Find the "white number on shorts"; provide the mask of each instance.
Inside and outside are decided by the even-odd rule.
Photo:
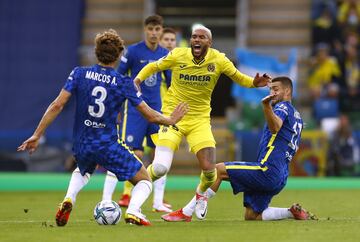
[[[107,92],[105,88],[101,86],[96,86],[92,91],[92,96],[98,97],[98,93],[100,93],[100,97],[96,99],[95,100],[95,104],[97,104],[98,108],[98,112],[95,112],[94,109],[95,109],[94,106],[90,105],[89,104],[88,110],[89,114],[94,117],[98,118],[102,117],[105,111],[105,107],[104,103],[103,103],[107,96]]]

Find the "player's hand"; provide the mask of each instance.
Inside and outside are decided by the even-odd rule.
[[[258,72],[254,78],[253,83],[255,87],[261,87],[268,86],[268,85],[271,81],[272,78],[268,75],[265,72],[261,77]]]
[[[23,151],[28,150],[29,154],[32,154],[37,148],[39,144],[40,137],[34,135],[30,137],[30,138],[23,142],[23,144],[18,147],[17,150],[18,151]]]
[[[170,116],[170,117],[173,122],[173,124],[175,124],[180,121],[187,112],[188,112],[189,108],[188,104],[184,102],[180,102],[182,103],[179,103]]]
[[[133,80],[134,86],[137,92],[141,93],[141,86],[140,88],[141,80],[138,78],[136,78]]]
[[[267,96],[262,99],[262,104],[264,105],[268,105],[270,104],[272,100],[274,100],[277,95],[275,94],[271,94]]]

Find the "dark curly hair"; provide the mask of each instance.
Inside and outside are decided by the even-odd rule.
[[[124,42],[114,29],[110,29],[108,30],[107,30],[102,33],[98,33],[95,38],[95,53],[98,60],[100,62],[104,64],[109,64],[114,62],[117,61],[120,55],[124,49],[125,48],[124,43]]]

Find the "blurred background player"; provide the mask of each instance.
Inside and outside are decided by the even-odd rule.
[[[290,218],[301,220],[316,219],[316,217],[305,210],[299,204],[295,204],[288,208],[282,208],[268,207],[273,196],[277,194],[285,187],[289,171],[289,163],[295,155],[299,145],[303,126],[303,122],[299,112],[291,105],[293,87],[290,79],[286,77],[278,77],[273,79],[270,85],[270,94],[262,99],[263,110],[267,124],[263,130],[259,150],[257,162],[230,162],[218,163],[216,166],[218,175],[216,181],[206,192],[206,196],[209,198],[213,197],[218,190],[222,180],[230,181],[234,194],[244,191],[245,220],[276,220]],[[190,222],[194,211],[198,219],[204,219],[207,213],[207,203],[203,203],[201,207],[196,205],[196,196],[184,208],[162,216],[165,221],[183,221]]]
[[[167,54],[168,50],[160,46],[159,43],[163,28],[163,18],[158,15],[153,15],[146,18],[144,22],[144,30],[145,40],[129,46],[124,56],[121,57],[121,61],[118,70],[119,74],[128,75],[133,79],[144,66],[149,63],[159,59]],[[123,119],[119,128],[120,136],[120,140],[124,141],[129,148],[132,149],[138,158],[143,159],[144,153],[144,138],[146,138],[146,145],[152,149],[155,147],[151,137],[153,134],[157,134],[159,127],[158,125],[147,121],[138,111],[135,106],[125,100]],[[152,75],[147,78],[142,85],[142,96],[149,106],[155,110],[160,111],[161,107],[160,89],[162,76],[160,72]],[[117,183],[116,176],[108,171],[105,181],[103,193],[103,200],[111,200]],[[153,207],[155,211],[165,212],[169,212],[172,210],[163,204],[163,198],[160,202],[156,193],[164,193],[165,181],[158,184],[160,188],[155,184],[154,195],[154,200]],[[123,194],[121,198],[118,202],[120,206],[127,207],[129,204],[131,196],[132,184],[125,181]],[[165,73],[167,85],[170,85],[170,74],[167,70]]]
[[[176,46],[177,42],[176,41],[176,33],[174,29],[167,27],[165,29],[164,27],[162,34],[160,38],[160,45],[165,48],[169,50],[169,51],[173,50]]]
[[[223,73],[239,84],[246,87],[266,86],[271,78],[264,74],[261,78],[258,74],[253,78],[239,72],[228,58],[222,53],[210,47],[212,43],[212,35],[210,30],[202,25],[195,25],[192,31],[191,41],[191,48],[176,48],[165,57],[144,67],[134,79],[134,83],[141,92],[140,84],[150,76],[157,72],[170,69],[172,72],[172,81],[164,99],[162,111],[165,115],[171,110],[176,102],[183,101],[189,103],[190,110],[182,122],[176,127],[169,127],[163,126],[159,131],[159,139],[156,145],[154,161],[148,168],[149,173],[153,181],[167,174],[171,166],[174,153],[178,148],[183,136],[185,136],[192,152],[197,156],[201,170],[200,183],[196,190],[196,200],[200,207],[201,201],[207,199],[204,195],[205,191],[216,181],[215,154],[215,140],[212,133],[210,122],[210,109],[211,95],[221,73]]]
[[[117,142],[116,120],[121,106],[126,100],[139,110],[149,121],[167,125],[175,124],[186,113],[186,105],[180,104],[170,117],[166,117],[149,107],[143,100],[140,93],[137,93],[130,78],[123,76],[114,70],[117,61],[124,48],[124,42],[114,30],[109,30],[95,36],[95,53],[99,63],[90,67],[77,67],[72,71],[59,95],[50,105],[46,111],[32,136],[18,147],[18,151],[28,150],[30,154],[35,151],[39,144],[39,140],[47,128],[61,112],[71,96],[75,95],[77,104],[73,137],[73,153],[78,166],[72,174],[67,193],[56,215],[56,222],[58,226],[63,226],[67,223],[78,193],[88,182],[91,175],[98,164],[110,171],[121,181],[128,180],[135,185],[130,203],[125,215],[125,222],[140,225],[150,225],[150,223],[141,212],[140,208],[151,193],[152,185],[149,175],[139,159],[122,143]]]

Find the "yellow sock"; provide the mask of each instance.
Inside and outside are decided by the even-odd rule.
[[[148,174],[149,172],[150,178],[153,180],[151,181],[155,181],[161,177],[157,176],[156,175],[154,172],[153,166],[151,163],[147,168]]]
[[[200,191],[200,192],[204,193],[216,180],[217,178],[217,172],[215,168],[214,170],[210,171],[202,171],[200,177],[200,183],[198,187]]]
[[[133,186],[129,181],[125,181],[124,184],[124,188],[123,195],[127,195],[130,196],[131,194],[131,193]]]

